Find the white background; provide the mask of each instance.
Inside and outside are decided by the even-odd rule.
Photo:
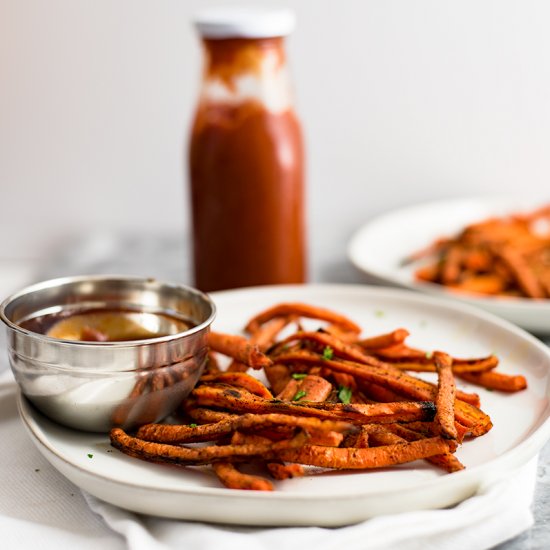
[[[311,262],[323,255],[323,250],[341,250],[341,259],[345,258],[345,244],[355,229],[373,215],[395,207],[437,198],[497,193],[545,194],[550,187],[550,2],[545,1],[299,0],[279,3],[293,6],[298,15],[298,28],[288,42],[298,105],[305,129],[308,153],[308,204]],[[189,220],[184,153],[201,71],[201,50],[189,18],[198,7],[216,2],[177,0],[0,0],[0,259],[43,259],[58,251],[67,239],[100,231],[180,235],[185,246]]]

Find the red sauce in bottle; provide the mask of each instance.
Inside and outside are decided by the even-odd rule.
[[[290,104],[286,104],[280,93],[285,91],[286,68],[282,37],[254,39],[237,38],[204,40],[207,61],[203,94],[196,113],[190,144],[190,179],[192,210],[195,283],[198,288],[209,291],[255,285],[304,282],[306,277],[304,219],[304,153],[300,124]]]

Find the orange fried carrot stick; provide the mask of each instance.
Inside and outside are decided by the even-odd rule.
[[[261,352],[258,348],[243,337],[239,336],[214,332],[210,332],[208,336],[208,343],[212,350],[216,351],[233,358],[255,369],[260,369],[270,365],[272,361]]]
[[[498,366],[498,358],[493,355],[481,358],[469,359],[461,359],[453,358],[453,362],[452,369],[454,373],[467,372],[482,372],[492,370]],[[399,359],[398,361],[386,359],[385,360],[398,368],[404,370],[410,370],[420,372],[436,372],[436,367],[433,358],[428,358],[408,360]]]
[[[433,456],[426,459],[429,462],[441,468],[450,473],[464,469],[464,465],[457,459],[455,455],[450,452],[447,452],[442,454]],[[383,427],[387,430],[406,441],[412,441],[431,436],[424,435],[400,424],[393,424]]]
[[[272,394],[266,386],[258,379],[246,373],[240,372],[221,372],[220,374],[208,375],[201,377],[200,382],[205,383],[213,382],[216,383],[224,383],[230,385],[244,388],[256,395],[268,399],[274,398]]]
[[[438,431],[433,422],[412,422],[407,424],[406,428],[424,437],[434,437],[438,435]],[[398,435],[410,441],[410,439],[407,435],[407,431],[403,432],[404,424],[392,424],[388,425],[389,429]],[[471,430],[458,422],[454,422],[458,433],[457,441],[462,442],[465,436],[469,434]]]
[[[449,247],[441,268],[441,282],[445,285],[453,284],[459,280],[463,255],[463,246],[456,243]]]
[[[212,464],[212,468],[223,485],[231,489],[252,490],[273,491],[273,484],[268,480],[259,476],[244,473],[239,471],[232,462],[221,461]]]
[[[356,345],[346,343],[333,335],[325,332],[316,331],[312,332],[301,331],[291,335],[279,342],[275,350],[272,354],[275,358],[278,350],[286,350],[289,343],[293,342],[308,341],[314,343],[318,348],[327,350],[332,358],[333,355],[361,362],[365,361],[368,356],[361,348]]]
[[[364,348],[371,350],[371,349],[386,348],[403,342],[409,336],[409,332],[406,329],[400,328],[389,333],[363,339],[358,341],[357,344]]]
[[[228,459],[235,460],[241,460],[253,457],[261,457],[276,456],[276,451],[303,445],[307,438],[301,437],[296,437],[291,440],[284,440],[280,442],[261,445],[215,445],[191,448],[161,443],[149,442],[127,435],[121,428],[113,428],[110,433],[111,444],[124,453],[134,457],[153,462],[194,465],[210,463],[216,461]]]
[[[437,426],[442,437],[453,440],[457,440],[457,431],[455,425],[455,415],[454,411],[455,395],[455,383],[452,368],[452,359],[448,354],[437,351],[434,354],[434,360],[438,375],[438,386],[435,403],[437,411],[434,421]]]
[[[370,354],[378,357],[386,361],[396,361],[405,360],[414,361],[412,360],[422,361],[426,359],[427,353],[426,351],[409,347],[404,342],[387,347],[370,350]]]
[[[386,422],[424,420],[432,420],[435,414],[435,408],[433,402],[429,401],[399,402],[395,403],[355,404],[345,405],[341,403],[328,403],[288,402],[275,399],[271,400],[262,399],[249,393],[244,390],[240,391],[230,388],[202,385],[194,389],[192,395],[199,405],[219,407],[235,412],[245,413],[246,412],[263,414],[278,413],[305,416],[310,416],[322,419],[341,420],[352,422]]]
[[[535,275],[529,267],[522,256],[516,250],[511,247],[497,246],[493,246],[492,251],[495,255],[498,258],[506,265],[516,278],[518,285],[525,294],[527,296],[531,298],[545,298],[546,296],[543,288]]]
[[[273,478],[278,480],[282,480],[291,478],[304,476],[306,472],[300,464],[286,463],[280,460],[274,459],[273,460],[267,461],[265,465]],[[231,438],[231,444],[236,445],[241,445],[247,443],[264,443],[269,441],[265,437],[254,434],[244,434],[238,431],[233,434]]]
[[[274,427],[281,427],[300,428],[312,434],[322,434],[333,431],[344,433],[356,431],[356,427],[347,422],[326,420],[272,413],[270,414],[245,414],[233,417],[215,423],[195,426],[186,425],[150,424],[142,426],[137,433],[137,437],[142,440],[173,444],[211,441],[219,439],[237,430],[263,430]]]
[[[293,316],[286,316],[284,317],[276,317],[269,322],[261,325],[261,327],[251,335],[251,342],[257,345],[261,351],[264,351],[270,347],[275,341],[277,336],[294,318]]]
[[[182,406],[187,416],[198,423],[203,424],[210,424],[233,418],[240,416],[233,413],[224,412],[203,407],[199,407],[194,404],[192,399],[187,398],[182,405]]]
[[[337,325],[350,332],[360,333],[361,329],[358,325],[345,316],[330,310],[301,303],[283,303],[265,310],[252,318],[247,324],[245,328],[249,333],[253,333],[257,331],[259,327],[268,321],[276,317],[285,316],[297,316],[316,319],[326,321]]]
[[[298,464],[278,462],[273,461],[266,464],[267,467],[270,473],[273,478],[279,480],[283,480],[296,477],[301,477],[305,475],[305,471],[302,465]]]
[[[277,336],[286,325],[291,322],[292,317],[277,317],[259,328],[250,338],[250,343],[256,345],[262,352],[269,348],[274,342]],[[244,372],[248,369],[248,365],[235,360],[228,367],[227,371],[232,372]]]
[[[513,392],[520,391],[527,388],[527,382],[524,376],[520,375],[509,375],[502,373],[491,371],[488,372],[474,373],[461,372],[456,375],[466,381],[488,389],[506,392]]]
[[[405,438],[394,433],[386,426],[369,424],[364,426],[369,435],[369,439],[376,445],[389,445],[403,443],[407,441],[415,441],[424,437],[409,430],[409,437]],[[464,467],[456,457],[450,451],[442,454],[428,457],[425,460],[441,468],[450,473],[464,469]]]
[[[290,368],[286,365],[279,364],[275,362],[275,363],[269,366],[264,369],[265,374],[273,393],[276,395],[283,391],[286,386],[292,378]]]
[[[358,448],[329,448],[305,444],[302,448],[280,450],[277,454],[281,459],[314,466],[341,469],[365,469],[385,467],[396,464],[400,464],[450,451],[448,445],[442,438],[423,439],[409,443],[402,443],[380,447]]]
[[[299,402],[299,401],[320,402],[325,401],[333,390],[332,384],[322,377],[313,375],[307,375],[301,380],[291,379],[283,391],[277,395],[277,399]]]
[[[402,395],[394,391],[387,387],[371,382],[363,382],[361,385],[361,389],[363,389],[368,396],[377,401],[386,402],[398,401],[406,398]],[[474,393],[466,392],[462,390],[455,389],[456,398],[469,404],[479,409],[480,407],[480,399],[478,394]]]

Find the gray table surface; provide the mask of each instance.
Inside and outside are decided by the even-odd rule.
[[[50,256],[50,261],[42,265],[35,279],[40,280],[55,277],[82,274],[129,274],[156,277],[163,280],[175,281],[190,284],[191,274],[188,251],[181,236],[151,235],[123,235],[101,234],[76,239],[72,242],[64,243],[61,253]],[[550,441],[541,451],[539,459],[536,490],[532,509],[535,521],[533,527],[513,539],[499,545],[496,550],[529,550],[550,549]],[[321,251],[318,258],[313,258],[310,267],[310,282],[317,283],[363,284],[370,282],[350,265],[342,253],[332,254],[328,251]],[[542,340],[550,346],[550,338]]]

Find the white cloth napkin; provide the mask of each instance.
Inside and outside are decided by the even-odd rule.
[[[534,523],[530,509],[535,487],[537,462],[535,458],[527,465],[513,474],[506,480],[488,487],[481,493],[450,509],[424,511],[379,517],[357,525],[338,528],[301,527],[297,528],[252,528],[224,525],[214,525],[156,518],[138,515],[113,506],[86,494],[85,497],[91,508],[100,515],[113,530],[124,536],[130,550],[163,550],[182,547],[203,550],[221,547],[225,550],[301,550],[308,548],[327,550],[341,547],[347,550],[465,550],[483,550],[488,549],[519,534]]]
[[[226,550],[302,550],[306,547],[325,550],[341,547],[347,550],[485,550],[516,536],[534,524],[530,507],[534,493],[537,459],[533,460],[506,480],[488,487],[481,493],[450,509],[425,511],[378,517],[357,525],[338,528],[253,528],[169,520],[135,514],[106,503],[80,491],[53,468],[33,445],[17,415],[15,402],[16,388],[11,371],[0,372],[0,441],[5,442],[0,447],[0,515],[1,548],[34,548],[39,540],[41,549],[58,549],[65,544],[85,550],[100,547],[104,550],[166,550],[174,548],[189,548],[195,550],[208,550],[221,546]]]
[[[115,533],[96,515],[90,510],[79,489],[53,468],[34,446],[18,415],[16,405],[16,385],[9,370],[0,372],[0,549],[25,549],[58,550],[62,548],[77,548],[81,550],[121,550],[126,547],[125,540]],[[6,350],[1,349],[3,357]]]
[[[5,548],[57,550],[63,547],[75,547],[83,550],[99,548],[103,550],[165,550],[173,548],[240,550],[301,550],[308,548],[327,550],[341,547],[347,550],[455,550],[486,550],[517,535],[534,524],[530,508],[533,499],[536,476],[536,458],[504,481],[487,488],[481,493],[450,509],[426,511],[379,517],[357,525],[339,528],[255,528],[176,521],[138,515],[110,505],[80,491],[53,468],[32,444],[16,412],[16,386],[7,365],[5,346],[0,342],[0,478],[0,547]]]

